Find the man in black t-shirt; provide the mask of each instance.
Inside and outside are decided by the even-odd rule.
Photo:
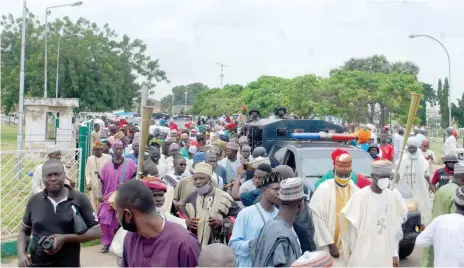
[[[42,175],[45,188],[42,192],[37,193],[30,198],[27,204],[26,209],[18,239],[17,247],[19,263],[19,267],[34,266],[63,267],[75,267],[80,266],[80,243],[91,241],[101,237],[101,230],[98,221],[87,196],[74,190],[69,186],[64,184],[65,180],[65,175],[63,164],[59,161],[54,159],[50,159],[43,164]],[[80,222],[75,218],[83,220],[87,228],[82,230],[81,234],[76,234],[75,227],[75,222]],[[45,238],[53,241],[53,247],[49,249],[45,249],[46,247],[44,243],[39,242]],[[31,255],[27,255],[27,249]]]

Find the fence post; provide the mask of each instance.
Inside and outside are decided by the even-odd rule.
[[[78,184],[79,188],[79,191],[83,193],[85,189],[84,184],[85,186],[85,171],[86,163],[88,156],[88,148],[89,146],[88,141],[89,129],[87,125],[88,124],[83,124],[79,125],[79,148],[81,148],[81,154],[79,155],[80,161],[80,167],[81,171],[79,180]]]

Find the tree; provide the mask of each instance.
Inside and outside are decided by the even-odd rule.
[[[411,62],[398,62],[390,63],[384,55],[375,55],[367,58],[352,58],[345,62],[344,65],[337,69],[331,70],[331,75],[338,70],[354,70],[363,71],[374,74],[381,73],[389,74],[390,73],[398,73],[407,75],[411,75],[416,79],[419,72],[418,66]],[[374,119],[377,114],[376,109],[375,111],[376,103],[380,108],[379,123],[383,126],[388,119],[389,115],[389,111],[382,100],[374,102],[374,101],[367,103],[369,107],[368,120],[370,123],[374,123]],[[372,87],[368,88],[368,94],[376,94],[377,89],[373,84]]]
[[[194,105],[190,112],[191,113],[196,115],[213,116],[220,116],[225,114],[229,115],[232,114],[240,109],[240,107],[244,105],[244,102],[240,94],[243,90],[243,87],[240,85],[226,85],[222,88],[215,88],[201,91],[198,95]]]
[[[457,100],[457,105],[454,103],[452,103],[452,116],[454,120],[456,120],[458,128],[459,127],[464,127],[464,92],[461,98]]]
[[[157,82],[167,80],[165,72],[159,69],[159,60],[153,60],[145,54],[147,46],[139,39],[132,40],[125,34],[121,38],[106,24],[101,28],[84,18],[80,18],[74,23],[67,17],[48,23],[48,97],[55,97],[54,91],[56,76],[55,68],[57,61],[57,47],[59,37],[69,36],[61,39],[60,52],[59,97],[70,98],[79,98],[80,106],[78,110],[87,111],[108,111],[119,109],[131,110],[133,103],[133,99],[140,98],[141,85],[136,80],[144,82],[152,90]],[[15,106],[18,101],[19,70],[20,60],[20,36],[22,19],[15,19],[11,14],[2,17],[1,23],[3,27],[1,43],[2,65],[2,105],[7,113]],[[43,97],[44,71],[44,33],[45,25],[40,23],[32,13],[28,13],[25,79],[25,95],[32,97]]]
[[[435,106],[437,101],[437,97],[434,90],[432,84],[422,83],[423,89],[423,97],[421,100],[421,107],[418,111],[418,115],[421,120],[421,125],[426,125],[427,123],[426,108],[427,103],[431,105],[431,106]]]
[[[445,78],[443,86],[442,97],[442,104],[443,110],[440,110],[440,113],[442,121],[442,127],[444,128],[448,126],[449,124],[449,104],[448,100],[449,96],[449,87],[448,78]]]

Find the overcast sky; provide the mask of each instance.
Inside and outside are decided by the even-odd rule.
[[[170,93],[172,86],[197,82],[202,82],[211,87],[219,86],[220,67],[215,63],[222,63],[230,66],[224,70],[224,84],[245,84],[263,75],[275,75],[289,78],[310,73],[327,77],[330,69],[340,66],[350,57],[365,57],[375,54],[383,54],[391,61],[414,61],[420,68],[419,80],[436,85],[438,80],[448,75],[448,64],[445,52],[436,41],[426,38],[408,39],[410,33],[431,35],[440,40],[448,49],[451,59],[451,89],[453,102],[462,95],[464,88],[464,1],[447,0],[429,1],[347,1],[312,0],[290,1],[249,0],[245,1],[231,0],[165,0],[83,0],[84,4],[79,7],[66,7],[53,10],[50,19],[66,16],[76,19],[82,16],[100,25],[107,23],[118,33],[141,39],[148,45],[148,54],[153,58],[158,58],[162,69],[166,71],[171,84],[161,84],[157,86],[155,98],[159,99]],[[71,2],[74,0],[28,0],[28,7],[34,14],[43,16],[47,6]],[[21,16],[22,0],[0,0],[1,14],[12,13],[17,17]]]

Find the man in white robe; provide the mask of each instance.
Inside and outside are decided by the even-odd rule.
[[[348,267],[399,267],[398,250],[398,243],[397,239],[399,226],[398,221],[406,212],[406,208],[400,201],[392,191],[388,189],[393,172],[393,163],[387,160],[379,160],[372,163],[372,178],[373,182],[370,187],[366,187],[354,194],[342,210],[340,214],[340,233],[346,263]]]
[[[312,213],[315,231],[315,241],[318,249],[328,252],[334,259],[334,266],[346,266],[340,233],[339,214],[342,209],[348,201],[359,189],[350,178],[352,165],[352,157],[348,154],[342,154],[335,159],[334,172],[334,178],[326,181],[320,184],[310,200],[309,207]]]
[[[102,153],[104,147],[103,143],[97,141],[93,148],[93,155],[89,156],[86,163],[85,174],[85,180],[87,187],[88,192],[89,190],[89,197],[91,205],[95,212],[97,212],[98,206],[98,199],[103,197],[101,195],[102,188],[101,190],[100,171],[101,169],[107,161],[111,161],[112,157],[110,155]]]
[[[431,204],[429,190],[434,191],[435,187],[431,184],[430,179],[428,161],[418,152],[419,145],[418,140],[414,137],[410,137],[407,142],[407,152],[403,155],[398,172],[399,172],[399,180],[398,184],[413,194],[415,199],[418,204],[418,208],[421,214],[421,221],[425,226],[430,221],[431,213]]]
[[[43,163],[39,165],[38,165],[34,170],[32,178],[32,193],[35,194],[40,192],[44,190],[45,188],[42,176],[42,171]],[[60,161],[61,161],[62,157],[62,153],[60,149],[56,146],[52,145],[47,148],[48,159],[56,159]],[[64,163],[63,163],[65,174],[65,184],[70,185],[74,188],[74,184],[75,183],[70,180],[69,173],[68,169]]]

